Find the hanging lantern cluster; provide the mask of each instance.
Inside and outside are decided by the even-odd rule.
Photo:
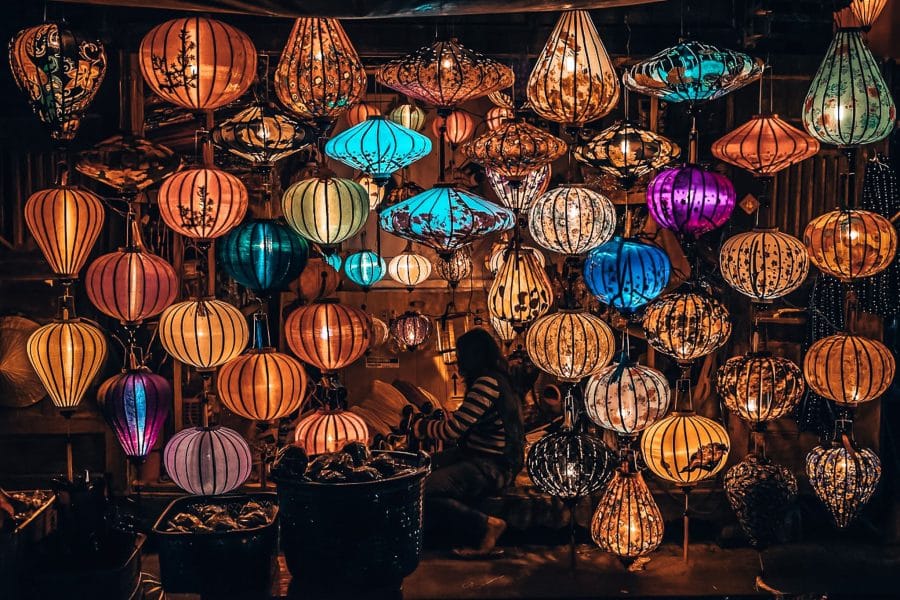
[[[525,346],[529,356],[537,367],[564,382],[577,382],[601,369],[610,361],[615,348],[615,339],[609,326],[601,319],[581,309],[560,310],[559,312],[538,318],[528,329]]]
[[[292,281],[298,277],[306,265],[309,247],[306,241],[285,225],[270,219],[253,219],[234,228],[217,244],[216,250],[218,260],[230,277],[256,294],[266,295],[271,292],[284,289],[288,282]]]
[[[417,132],[421,132],[424,127],[426,119],[426,114],[424,110],[414,104],[404,103],[392,109],[388,116],[390,120],[398,125]]]
[[[383,258],[373,251],[367,250],[363,250],[347,256],[344,262],[344,271],[348,278],[354,283],[358,285],[366,292],[374,285],[383,278],[387,271],[387,267]]]
[[[412,251],[409,245],[404,252],[392,258],[388,264],[387,269],[388,275],[395,281],[402,284],[411,292],[415,287],[429,278],[432,268],[431,262],[425,257]]]
[[[757,114],[744,124],[715,141],[711,146],[711,153],[718,159],[743,169],[759,177],[770,177],[777,173],[818,153],[820,148],[818,141],[802,131],[794,127],[774,114]]]
[[[231,429],[223,427],[195,427],[181,430],[171,438],[164,449],[163,460],[168,475],[177,486],[190,494],[204,496],[211,496],[225,494],[240,487],[250,476],[252,464],[252,455],[249,446],[240,434]]]
[[[228,303],[214,298],[202,298],[189,300],[174,304],[166,309],[160,317],[158,331],[160,342],[165,350],[174,358],[201,371],[211,371],[235,358],[244,350],[249,338],[249,331],[246,319],[239,309]]]
[[[160,187],[158,195],[158,204],[160,216],[167,226],[183,236],[204,242],[220,237],[232,229],[242,221],[248,209],[248,192],[243,183],[235,176],[214,167],[205,167],[184,170],[166,179]]]
[[[721,247],[719,259],[721,273],[726,283],[757,303],[767,303],[787,295],[800,287],[805,280],[809,269],[809,258],[805,247],[802,242],[793,236],[780,232],[775,228],[757,228],[752,231],[738,234],[728,239]]]
[[[503,263],[492,282],[488,294],[488,307],[491,315],[507,321],[517,327],[521,327],[533,321],[548,311],[553,300],[553,291],[548,277],[533,251],[523,248],[515,243],[509,250]]]
[[[390,320],[389,327],[392,338],[402,347],[409,351],[413,351],[428,341],[434,331],[434,323],[430,318],[416,311],[409,310],[397,317]]]
[[[724,488],[729,502],[737,517],[742,529],[748,537],[752,546],[759,549],[779,540],[783,535],[788,510],[796,498],[798,490],[797,480],[789,469],[755,454],[751,454],[727,471],[724,478]]]
[[[654,177],[647,189],[647,208],[657,224],[682,236],[692,237],[696,238],[723,225],[732,214],[735,204],[735,192],[732,184],[725,176],[708,171],[696,165],[685,165],[680,167],[663,170]]]
[[[374,116],[361,123],[329,139],[325,146],[325,154],[353,168],[371,175],[374,181],[382,185],[388,181],[393,173],[406,167],[426,156],[431,152],[432,146],[430,139],[415,131],[397,124],[381,116]]]
[[[636,310],[657,298],[668,284],[671,271],[671,262],[666,252],[659,247],[636,240],[616,236],[606,243],[592,250],[585,259],[583,269],[584,281],[590,291],[602,302],[627,315],[633,314]]]
[[[752,352],[747,354],[730,358],[718,369],[716,380],[716,388],[726,407],[745,421],[759,429],[766,422],[777,420],[791,413],[802,398],[805,390],[803,375],[799,367],[793,362],[786,358],[774,356],[767,352]]]
[[[625,464],[614,470],[611,482],[607,486],[598,504],[591,521],[591,534],[594,541],[601,549],[622,558],[634,559],[652,552],[662,543],[664,528],[663,517],[640,471]]]
[[[571,256],[582,254],[608,241],[614,233],[617,219],[615,209],[609,199],[601,194],[586,187],[575,185],[564,185],[555,188],[537,198],[529,210],[528,220],[529,230],[536,243],[550,251]]]
[[[331,248],[356,235],[365,225],[369,212],[369,196],[365,189],[355,181],[326,175],[303,180],[293,184],[286,189],[282,197],[282,209],[287,222],[301,237],[326,248]]]
[[[502,204],[517,214],[525,214],[530,208],[533,202],[547,190],[550,181],[551,169],[550,163],[530,172],[520,181],[512,182],[507,178],[490,169],[485,170],[488,181],[492,189]]]
[[[182,160],[168,147],[154,143],[140,136],[128,135],[114,135],[95,144],[92,148],[79,152],[75,167],[78,172],[100,183],[110,186],[124,196],[129,197],[158,183],[181,168]]]
[[[103,382],[97,391],[97,401],[102,413],[116,436],[126,456],[133,460],[143,460],[152,450],[165,424],[173,397],[171,386],[166,378],[153,373],[143,365],[132,364],[126,369]]]
[[[437,274],[449,284],[451,288],[457,287],[460,281],[466,279],[472,275],[473,267],[472,261],[466,248],[461,248],[456,250],[448,257],[440,257],[436,265]]]
[[[585,413],[590,420],[599,426],[625,436],[633,436],[661,418],[668,410],[670,399],[670,390],[668,382],[662,373],[648,366],[640,365],[629,360],[627,354],[623,353],[618,363],[605,367],[590,377],[585,386],[583,398]]]
[[[311,129],[276,109],[271,103],[257,102],[216,126],[212,131],[212,140],[218,146],[248,161],[258,168],[267,169],[276,162],[299,151],[314,141],[314,134]]]
[[[843,281],[849,281],[874,275],[886,269],[896,257],[897,247],[897,233],[893,224],[883,216],[870,211],[850,209],[839,209],[819,216],[809,222],[804,231],[803,241],[808,251],[811,262],[822,272]]]
[[[817,394],[840,404],[853,406],[876,399],[886,392],[894,378],[896,367],[893,355],[886,345],[876,340],[853,334],[839,333],[818,340],[811,345],[804,358],[803,371],[810,389]]]
[[[295,444],[305,449],[309,455],[314,455],[337,452],[350,442],[360,442],[368,445],[368,429],[363,419],[353,413],[340,409],[320,409],[301,419],[295,431]]]
[[[311,305],[300,307],[289,314],[284,324],[284,335],[290,348],[302,361],[315,367],[324,373],[330,374],[356,361],[368,348],[372,339],[371,323],[367,314],[363,311],[354,307],[341,304],[331,299],[322,299]]]
[[[485,133],[462,146],[462,152],[468,158],[480,164],[486,169],[491,169],[498,175],[513,181],[520,181],[531,172],[551,163],[565,154],[567,146],[564,141],[524,121],[518,120],[505,123],[496,128]]]
[[[646,308],[642,322],[642,326],[646,334],[648,344],[656,350],[673,357],[680,363],[686,364],[713,352],[726,343],[731,333],[732,327],[729,312],[721,302],[704,294],[690,291],[673,293],[663,296]]]
[[[659,134],[638,127],[628,120],[617,122],[575,147],[573,154],[579,161],[617,178],[626,190],[630,189],[638,178],[670,163],[680,155],[681,150],[677,144]]]

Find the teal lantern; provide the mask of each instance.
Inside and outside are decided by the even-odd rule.
[[[584,263],[584,280],[588,288],[598,299],[625,314],[630,314],[658,297],[668,284],[671,270],[671,262],[666,252],[655,246],[632,239],[616,236],[608,242],[592,250],[587,256]]]
[[[339,272],[343,263],[343,258],[336,252],[328,254],[324,254],[323,257],[324,261],[336,271]]]
[[[429,138],[413,130],[397,124],[381,115],[367,117],[365,121],[340,133],[329,140],[324,147],[327,155],[347,165],[371,175],[374,180],[381,185],[388,181],[394,172],[406,167],[429,154],[433,146]]]
[[[308,243],[286,225],[270,219],[254,219],[232,229],[217,245],[218,260],[230,277],[256,294],[266,294],[272,291],[283,289],[288,283],[298,277],[306,265],[309,249]]]
[[[803,105],[802,116],[803,123],[809,134],[824,143],[847,147],[869,144],[882,140],[892,132],[896,116],[895,105],[878,65],[862,38],[860,29],[838,29],[827,53],[814,78]]]
[[[346,257],[344,264],[344,271],[348,278],[354,283],[360,286],[364,291],[368,291],[372,286],[383,278],[386,273],[387,269],[385,261],[375,252],[368,250],[362,250]]]

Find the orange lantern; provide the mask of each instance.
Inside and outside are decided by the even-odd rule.
[[[364,421],[356,414],[339,409],[335,410],[320,409],[301,420],[295,431],[295,443],[304,448],[309,455],[338,452],[349,442],[355,442],[368,443],[368,429]]]
[[[165,223],[176,232],[184,236],[202,241],[208,241],[222,236],[242,221],[248,209],[248,195],[245,185],[236,177],[213,166],[182,171],[165,180],[159,189],[158,200],[160,215]]]
[[[874,275],[886,269],[895,258],[897,247],[897,232],[889,220],[874,212],[851,209],[838,209],[824,214],[812,220],[804,230],[803,241],[807,248],[811,262],[823,272],[845,282]]]
[[[446,127],[444,132],[446,140],[454,147],[468,140],[474,134],[475,128],[475,121],[468,113],[461,110],[453,110],[447,117],[437,116],[432,123],[432,131],[437,138],[440,139],[442,127]]]
[[[564,141],[524,121],[509,121],[465,144],[462,149],[464,154],[470,159],[502,176],[514,181],[520,180],[531,172],[553,162],[566,152],[567,146]]]
[[[510,108],[495,106],[486,112],[485,121],[489,130],[494,131],[504,124],[513,121],[515,118],[515,112]]]
[[[212,298],[190,300],[174,304],[165,310],[160,317],[158,332],[161,345],[172,357],[201,371],[211,371],[235,358],[242,352],[247,343],[249,335],[246,319],[239,309],[228,303]]]
[[[888,347],[876,340],[852,334],[839,333],[820,339],[810,346],[804,359],[803,372],[809,387],[816,393],[837,403],[847,405],[855,405],[876,399],[886,391],[892,382],[895,372],[895,360]]]
[[[335,269],[321,258],[313,258],[308,261],[306,266],[297,281],[298,295],[301,301],[308,303],[330,295],[336,291],[340,283],[340,275]]]
[[[748,171],[759,177],[769,177],[780,171],[817,154],[820,148],[819,142],[805,132],[794,127],[776,115],[757,114],[744,124],[715,141],[711,147],[712,154],[718,159]]]
[[[311,305],[301,307],[293,311],[287,318],[284,325],[285,337],[290,348],[301,360],[319,369],[324,373],[332,373],[356,361],[368,348],[373,337],[372,328],[368,315],[360,309],[339,303],[333,299],[322,299]]]
[[[354,105],[347,111],[347,120],[350,127],[352,127],[367,120],[369,117],[378,116],[382,114],[381,110],[375,105],[363,102]]]

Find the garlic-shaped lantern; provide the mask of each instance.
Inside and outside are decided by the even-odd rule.
[[[229,303],[212,298],[202,298],[189,300],[174,304],[165,310],[160,317],[158,332],[161,345],[172,357],[201,371],[211,371],[235,358],[244,350],[249,338],[249,331],[246,319],[239,309]]]
[[[516,242],[509,250],[507,256],[495,277],[488,292],[488,307],[491,315],[505,320],[517,327],[521,327],[533,321],[548,311],[553,300],[553,291],[549,280],[533,251],[523,248]]]
[[[528,330],[525,346],[529,356],[537,367],[564,382],[577,382],[601,369],[609,362],[615,349],[615,339],[609,326],[600,318],[582,309],[562,309],[555,313],[543,316],[532,323]]]

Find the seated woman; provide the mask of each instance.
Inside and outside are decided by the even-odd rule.
[[[425,485],[425,519],[426,531],[444,530],[457,536],[468,536],[465,542],[474,547],[455,551],[462,556],[483,556],[491,554],[507,523],[501,519],[487,515],[475,508],[479,500],[499,492],[515,479],[524,462],[524,433],[521,403],[510,382],[507,364],[494,338],[484,329],[476,328],[458,338],[456,351],[458,368],[467,388],[462,405],[442,421],[419,421],[413,429],[415,437],[457,442],[455,447],[433,455],[433,471]]]

